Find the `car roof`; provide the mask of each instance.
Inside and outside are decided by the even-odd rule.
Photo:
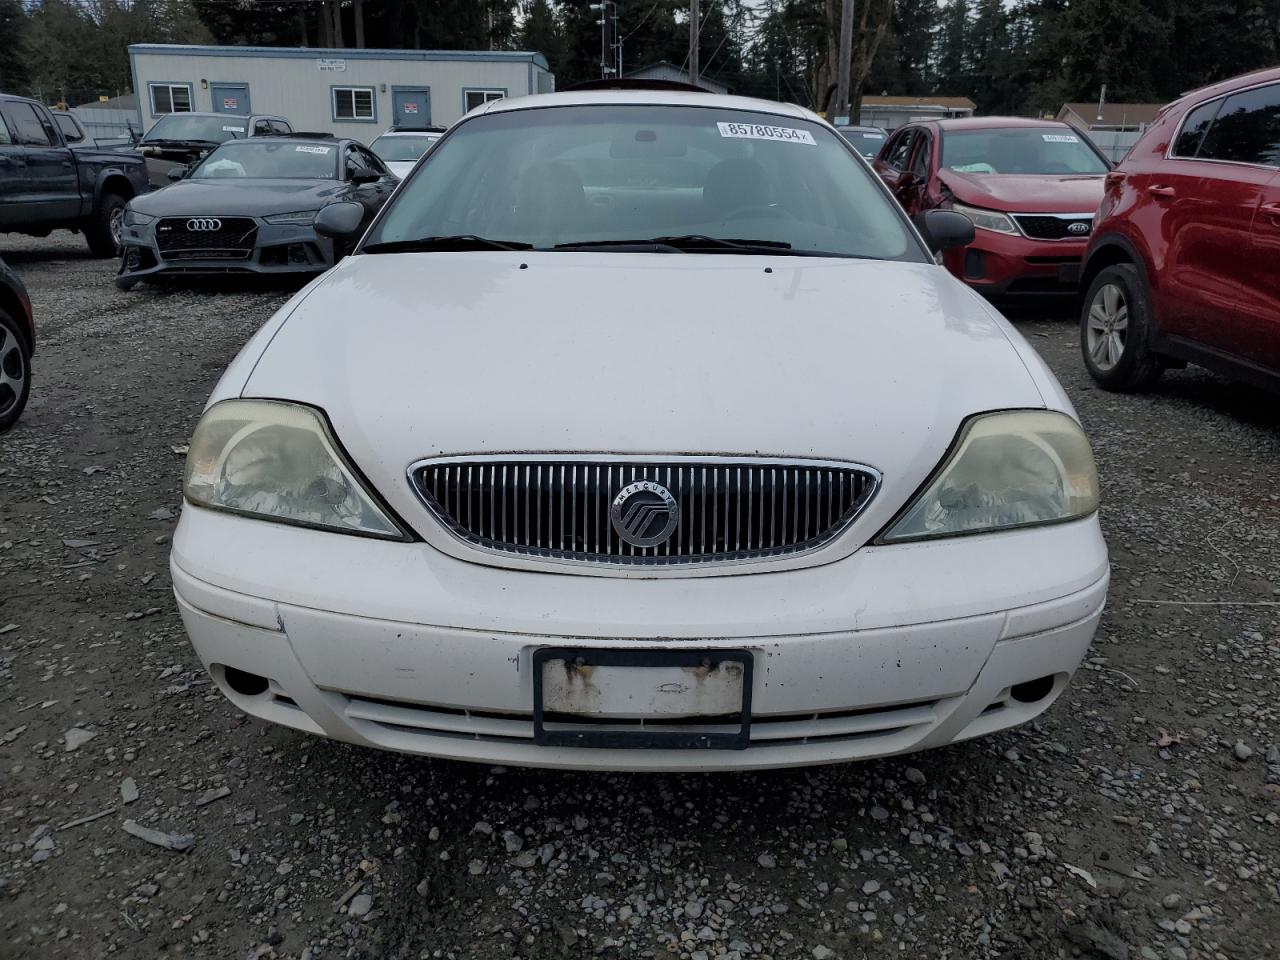
[[[395,129],[386,131],[379,135],[379,138],[393,136],[440,136],[446,128],[440,127],[438,128],[408,129]]]
[[[213,118],[224,118],[246,120],[255,115],[241,114],[236,114],[216,112],[185,111],[177,113],[168,113],[158,118],[156,122],[167,117],[190,117]]]
[[[1217,95],[1226,94],[1269,82],[1280,82],[1280,66],[1251,72],[1186,92],[1170,104],[1170,106],[1187,101],[1198,101],[1212,98]]]
[[[752,98],[664,89],[610,89],[573,91],[505,98],[494,100],[476,108],[473,113],[495,113],[563,106],[592,105],[656,105],[744,110],[825,123],[816,113],[798,105]]]
[[[883,128],[871,125],[841,125],[836,127],[836,131],[843,132],[847,131],[854,132],[863,132],[884,133]]]
[[[991,117],[978,117],[956,118],[927,121],[933,123],[943,131],[963,130],[1034,128],[1070,128],[1070,124],[1059,120],[1002,116]]]
[[[263,143],[295,143],[319,145],[336,146],[361,143],[353,138],[337,138],[330,136],[309,136],[305,134],[293,134],[243,138],[237,138],[226,141],[222,146],[248,144],[257,146]]]

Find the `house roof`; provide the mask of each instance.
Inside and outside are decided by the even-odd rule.
[[[543,53],[532,51],[495,51],[391,49],[365,48],[313,48],[224,45],[197,45],[150,43],[128,45],[131,59],[139,55],[189,56],[204,57],[257,57],[273,59],[349,59],[494,62],[503,61],[531,62],[545,70],[550,68]]]
[[[939,96],[871,96],[867,95],[862,97],[862,105],[869,106],[940,107],[950,109],[965,109],[972,110],[976,109],[976,103],[967,97]]]
[[[1064,120],[1067,112],[1073,113],[1087,125],[1112,126],[1148,124],[1154,121],[1157,114],[1166,104],[1160,103],[1105,103],[1102,112],[1102,118],[1098,119],[1098,103],[1064,103],[1056,118]]]
[[[688,71],[667,60],[661,60],[627,71],[622,75],[624,79],[687,79]],[[700,85],[711,92],[726,93],[731,89],[726,85],[706,76],[699,76],[696,85]]]
[[[138,105],[136,94],[130,93],[103,101],[92,101],[77,105],[74,109],[99,109],[122,110],[136,110]]]

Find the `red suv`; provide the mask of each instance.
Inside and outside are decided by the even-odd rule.
[[[1099,208],[1082,278],[1081,344],[1086,366],[1095,380],[1106,389],[1130,392],[1150,385],[1165,367],[1194,362],[1256,385],[1280,389],[1280,69],[1269,69],[1191,92],[1165,108],[1115,171],[1107,175],[1105,196]]]
[[[951,272],[979,292],[995,300],[1049,294],[1075,294],[1092,219],[1103,192],[1103,178],[1111,165],[1086,136],[1062,122],[998,117],[913,122],[896,130],[873,162],[876,169],[911,217],[936,207],[951,208],[968,216],[976,227],[974,243],[946,251],[943,261]]]

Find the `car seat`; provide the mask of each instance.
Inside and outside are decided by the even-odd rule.
[[[514,194],[512,234],[522,239],[540,238],[548,244],[573,239],[586,225],[588,206],[581,177],[569,164],[557,161],[534,164],[526,168],[518,178]]]
[[[762,165],[753,159],[735,158],[719,162],[709,170],[703,186],[702,201],[705,218],[710,221],[723,221],[730,213],[744,208],[766,206],[772,202],[772,181]]]

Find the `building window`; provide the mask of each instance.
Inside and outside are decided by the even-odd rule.
[[[490,101],[502,99],[506,96],[506,91],[502,89],[470,89],[464,91],[464,105],[467,112]]]
[[[192,98],[190,85],[182,84],[149,84],[153,115],[188,112],[192,111]]]
[[[370,87],[335,87],[332,91],[334,120],[375,120],[374,97],[374,89]]]

